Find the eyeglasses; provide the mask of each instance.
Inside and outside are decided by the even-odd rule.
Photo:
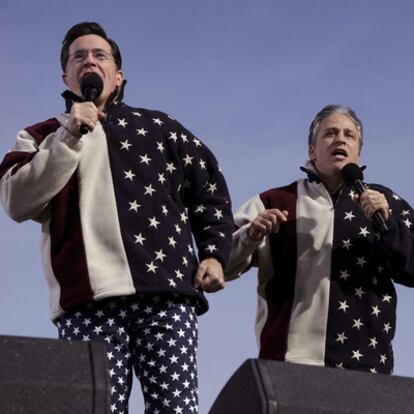
[[[68,57],[72,58],[71,59],[71,60],[77,63],[82,63],[88,59],[89,55],[89,53],[92,53],[93,58],[98,61],[102,62],[106,60],[113,59],[113,58],[112,54],[102,49],[93,49],[89,50],[83,49],[81,49],[76,51]]]

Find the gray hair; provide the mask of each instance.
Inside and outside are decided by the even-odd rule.
[[[354,111],[349,107],[341,105],[331,105],[326,106],[316,115],[309,128],[308,143],[309,146],[314,144],[315,142],[316,133],[320,123],[325,119],[332,115],[345,115],[351,119],[354,123],[359,133],[360,137],[360,151],[363,143],[363,128],[362,123]]]

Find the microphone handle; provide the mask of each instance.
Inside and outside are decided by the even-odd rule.
[[[94,88],[86,88],[84,95],[85,101],[86,102],[93,102],[97,97],[97,90]],[[79,132],[83,135],[87,134],[89,132],[89,128],[85,124],[81,124]]]
[[[384,233],[388,231],[388,227],[386,223],[385,219],[381,211],[375,211],[373,215],[373,220],[380,233]],[[352,186],[357,193],[359,195],[360,195],[368,188],[362,180],[356,180],[353,184]]]

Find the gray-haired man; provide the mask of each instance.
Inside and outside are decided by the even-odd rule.
[[[339,367],[391,374],[393,367],[392,339],[395,331],[396,294],[394,282],[414,287],[413,211],[409,205],[390,189],[373,183],[358,197],[351,188],[342,183],[341,171],[346,164],[359,162],[363,136],[362,124],[352,109],[338,105],[329,105],[322,109],[316,116],[310,127],[308,148],[309,160],[303,170],[308,176],[285,186],[269,190],[248,200],[235,215],[237,229],[233,236],[233,251],[227,271],[227,279],[238,277],[252,266],[259,267],[258,306],[256,326],[261,358],[281,360],[306,364]],[[381,211],[389,230],[380,234],[371,218],[376,211]]]

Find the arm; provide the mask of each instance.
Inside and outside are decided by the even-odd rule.
[[[224,177],[212,152],[186,129],[180,125],[179,136],[185,138],[180,140],[178,148],[183,174],[184,183],[182,187],[181,196],[184,205],[187,209],[193,235],[197,246],[200,263],[194,279],[194,287],[199,287],[208,292],[214,292],[224,287],[224,279],[223,268],[227,263],[231,248],[231,235],[234,227],[230,197]]]
[[[73,103],[69,118],[59,117],[60,121],[53,119],[34,125],[19,133],[14,147],[5,157],[0,167],[0,196],[2,204],[7,214],[13,219],[19,222],[29,219],[35,219],[43,211],[50,201],[64,186],[74,173],[80,160],[80,153],[82,146],[80,130],[80,125],[85,124],[91,132],[94,129],[99,119],[103,119],[105,115],[97,109],[93,103],[89,102]]]
[[[374,211],[380,210],[383,214],[389,230],[381,235],[377,242],[377,247],[384,256],[389,264],[392,278],[395,282],[414,287],[414,212],[410,205],[404,200],[386,188],[377,188],[381,191],[371,190],[367,190],[361,195],[360,202],[366,216],[371,219]]]
[[[235,222],[237,230],[233,233],[233,248],[228,266],[226,270],[226,279],[230,280],[238,277],[252,266],[257,266],[257,255],[261,250],[266,248],[268,241],[267,236],[272,233],[277,233],[280,223],[287,221],[288,214],[286,210],[281,211],[278,209],[266,209],[258,195],[248,201],[240,207],[235,216]]]
[[[58,193],[75,171],[79,161],[82,143],[72,136],[55,118],[24,130],[18,134],[15,146],[4,158],[0,166],[0,192],[1,202],[7,214],[13,219],[19,222],[37,217],[54,196]]]

